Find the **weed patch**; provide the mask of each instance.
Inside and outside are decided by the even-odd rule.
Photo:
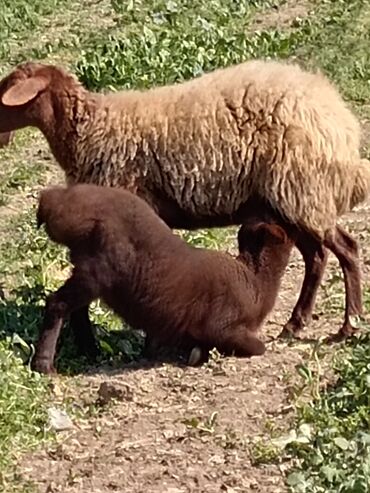
[[[287,58],[303,40],[310,23],[302,22],[302,26],[290,32],[280,31],[276,29],[257,32],[253,34],[247,32],[248,25],[255,11],[257,2],[225,1],[214,0],[206,4],[198,0],[195,7],[192,2],[145,2],[146,8],[140,8],[140,3],[115,2],[115,8],[119,16],[117,23],[124,26],[123,30],[106,33],[102,36],[94,36],[88,41],[75,69],[82,82],[90,89],[123,88],[137,87],[142,88],[185,80],[216,68],[222,67],[256,57],[274,57]]]
[[[48,379],[38,374],[31,372],[23,363],[22,359],[18,357],[8,348],[12,345],[10,340],[0,341],[0,445],[1,449],[0,460],[0,490],[9,492],[15,478],[11,472],[11,468],[21,452],[32,448],[39,444],[46,437],[45,426],[47,417],[45,407],[48,397]]]
[[[367,493],[370,488],[370,417],[369,413],[370,399],[370,332],[368,327],[364,334],[335,356],[333,368],[336,382],[324,392],[319,393],[315,399],[311,402],[298,406],[298,425],[304,425],[309,431],[304,442],[292,441],[286,448],[288,457],[295,459],[296,466],[287,479],[288,484],[293,492],[306,493]]]

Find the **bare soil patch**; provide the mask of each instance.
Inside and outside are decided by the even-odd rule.
[[[266,30],[275,28],[287,30],[293,25],[297,18],[303,18],[307,16],[312,8],[312,3],[306,0],[289,0],[273,8],[269,8],[264,11],[257,13],[252,22],[250,29],[251,31],[260,30]]]

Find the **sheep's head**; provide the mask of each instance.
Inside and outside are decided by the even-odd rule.
[[[42,130],[49,127],[54,124],[53,116],[54,116],[55,93],[67,90],[71,84],[79,85],[75,78],[56,66],[30,62],[19,65],[9,74],[0,81],[0,146],[3,140],[6,144],[10,137],[10,133],[15,130],[28,126],[36,126]]]
[[[81,245],[87,245],[91,247],[97,243],[97,237],[99,222],[94,215],[94,211],[88,208],[86,203],[82,200],[79,200],[78,192],[65,187],[57,186],[42,191],[39,198],[39,203],[37,213],[37,226],[45,225],[45,229],[49,237],[55,242],[71,248]]]

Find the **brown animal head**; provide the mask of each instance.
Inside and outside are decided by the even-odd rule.
[[[35,126],[44,131],[55,124],[54,115],[58,99],[56,95],[63,96],[63,92],[68,94],[68,88],[81,86],[74,77],[56,66],[37,63],[29,62],[19,65],[8,75],[0,81],[0,134],[4,134],[2,139],[10,138],[9,133],[15,130],[28,126]]]
[[[256,267],[263,265],[268,266],[272,263],[279,269],[283,267],[288,261],[290,253],[294,243],[293,239],[289,237],[282,227],[278,225],[255,220],[257,221],[242,225],[238,233],[238,244],[240,257],[247,261],[247,263],[253,262]]]
[[[75,200],[78,191],[59,186],[55,186],[42,191],[40,195],[37,213],[37,226],[38,228],[45,223],[45,229],[49,237],[55,242],[66,246],[72,248],[78,245],[97,246],[99,234],[99,221],[93,208],[91,208],[91,201],[86,202]]]
[[[238,234],[238,243],[240,251],[257,251],[262,250],[263,247],[268,247],[282,245],[289,242],[288,236],[282,228],[275,224],[271,224],[264,222],[257,222],[253,224],[247,224],[241,227]]]

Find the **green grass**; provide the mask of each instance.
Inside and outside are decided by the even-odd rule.
[[[262,18],[278,5],[285,5],[286,1],[198,0],[105,0],[89,3],[83,8],[78,0],[3,0],[0,9],[0,73],[7,71],[11,65],[30,58],[62,63],[73,69],[84,84],[94,90],[145,87],[185,80],[209,70],[256,57],[297,59],[306,67],[319,67],[335,81],[346,98],[361,117],[370,120],[370,3],[364,0],[316,0],[310,5],[309,14],[286,25],[256,30],[254,20],[256,14],[263,12]],[[10,491],[14,462],[21,451],[37,445],[45,437],[48,379],[32,374],[19,358],[28,361],[38,331],[46,295],[60,285],[68,273],[69,265],[66,251],[51,244],[43,232],[35,229],[34,209],[36,202],[36,190],[44,186],[54,171],[44,140],[34,129],[17,132],[16,143],[0,152],[0,266],[5,297],[0,299],[0,360],[2,379],[0,393],[0,489]],[[365,411],[369,369],[369,341],[367,335],[338,355],[334,368],[336,380],[333,387],[298,409],[297,424],[308,423],[313,434],[308,444],[290,444],[286,451],[299,462],[300,468],[288,478],[292,492],[364,492],[369,490],[369,446],[364,442],[369,424]],[[102,360],[114,366],[139,357],[142,346],[142,337],[127,331],[120,333],[121,322],[97,303],[92,308],[92,316],[97,328],[102,347]],[[225,229],[182,233],[186,240],[200,246],[219,248],[235,244],[235,230]],[[76,356],[67,331],[56,363],[60,371],[70,374],[86,369],[87,362]],[[335,313],[342,309],[342,300],[337,297],[336,276],[328,283],[325,310]],[[275,451],[261,449],[257,454],[276,458]]]
[[[313,34],[314,38],[310,44],[305,47],[300,47],[297,51],[298,58],[308,60],[310,66],[319,66],[334,80],[346,98],[356,105],[360,111],[363,104],[368,104],[369,100],[370,60],[370,4],[366,1],[339,1],[326,2],[327,6],[323,8],[322,18]],[[367,108],[367,116],[370,110]]]
[[[336,355],[333,365],[335,382],[328,390],[317,395],[311,402],[298,406],[298,416],[297,425],[304,426],[310,430],[308,440],[303,443],[294,441],[286,447],[286,455],[295,459],[297,464],[286,480],[292,491],[299,493],[365,493],[370,492],[370,330],[368,326],[364,335]]]
[[[14,477],[12,473],[12,467],[20,453],[36,446],[45,438],[46,406],[48,395],[48,382],[46,378],[32,372],[23,366],[23,361],[9,348],[11,341],[6,339],[0,342],[0,445],[1,449],[0,460],[0,483],[1,491],[10,491],[14,485]]]
[[[153,1],[135,2],[135,8],[131,2],[114,2],[117,13],[117,28],[108,33],[93,35],[86,42],[86,47],[76,65],[76,72],[84,84],[91,89],[130,87],[146,87],[188,79],[215,68],[224,66],[257,56],[288,56],[292,44],[296,45],[302,37],[304,28],[289,34],[275,30],[248,34],[248,25],[256,9],[255,5],[262,2],[246,2],[231,0],[222,1],[212,0],[206,3],[201,0],[178,2],[153,0]]]
[[[34,0],[30,1],[26,0],[2,0],[0,11],[0,59],[6,60],[12,57],[12,50],[18,48],[20,42],[27,39],[33,31],[39,27],[42,20],[45,16],[52,15],[56,10],[65,6],[67,0]]]
[[[364,324],[361,328],[361,335],[346,343],[342,348],[335,353],[330,363],[323,363],[327,347],[319,344],[313,348],[311,356],[307,362],[296,367],[302,381],[294,386],[294,400],[296,411],[295,426],[287,433],[270,433],[269,439],[258,440],[251,451],[253,459],[260,464],[290,461],[292,465],[286,479],[289,491],[293,493],[369,493],[370,487],[370,325]],[[366,312],[370,310],[370,290],[365,288],[364,297]],[[328,381],[328,370],[331,376]]]

